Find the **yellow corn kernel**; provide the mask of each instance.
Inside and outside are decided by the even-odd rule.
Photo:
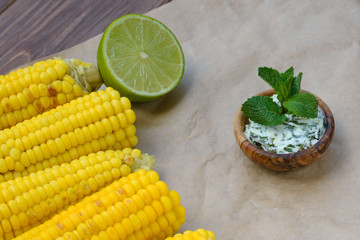
[[[69,75],[65,75],[63,79],[63,80],[71,85],[71,86],[75,84],[75,82],[74,78]]]
[[[49,75],[50,79],[51,82],[56,81],[54,80],[58,79],[57,73],[55,69],[53,68],[54,64],[55,63],[51,62],[50,67],[47,68],[47,74]]]
[[[10,98],[5,98],[1,99],[1,106],[4,112],[9,112],[13,111],[13,108],[11,103],[9,99]]]
[[[129,123],[132,124],[134,123],[136,119],[134,111],[133,111],[130,109],[126,109],[124,112],[125,115]]]
[[[54,89],[55,89],[57,93],[62,92],[62,81],[58,80],[53,82],[52,81],[52,85]]]
[[[57,99],[59,103],[60,105],[61,103],[61,105],[66,103],[67,99],[66,100],[66,95],[64,93],[60,93],[57,95]]]
[[[0,86],[0,97],[3,98],[8,96],[7,90],[6,89],[4,85],[2,83]]]
[[[58,79],[64,78],[63,77],[67,71],[65,67],[63,66],[66,64],[56,64],[54,67],[54,68],[57,73]]]
[[[18,80],[16,79],[11,82],[12,88],[13,88],[15,93],[20,92],[23,88],[22,84],[20,83],[22,83],[21,78],[18,78]]]
[[[40,97],[40,102],[44,109],[48,109],[50,106],[50,98],[48,97]]]
[[[21,227],[20,221],[17,215],[12,215],[9,220],[10,220],[11,226],[13,230],[14,231],[20,229]]]
[[[8,124],[8,125],[12,126],[10,125],[16,124],[16,118],[14,112],[8,112],[10,113],[6,113],[5,118],[6,116],[6,120]]]
[[[15,80],[15,78],[13,79],[12,78],[10,82],[8,82],[4,83],[5,86],[9,96],[14,94],[16,93],[14,88],[13,87],[12,83],[11,82],[12,80]]]
[[[66,94],[66,98],[67,102],[69,102],[74,99],[75,99],[75,94],[72,92]]]
[[[48,96],[48,88],[46,84],[42,83],[40,83],[39,85],[38,83],[39,95],[43,97],[45,96]]]
[[[124,113],[120,113],[117,115],[118,119],[118,120],[120,123],[121,128],[123,128],[127,126],[128,124],[127,118],[126,117]]]
[[[125,132],[128,137],[133,136],[135,135],[136,131],[136,129],[134,125],[128,125],[127,127],[126,125]]]
[[[69,82],[65,81],[65,77],[64,76],[64,81],[62,81],[62,90],[66,95],[66,93],[70,93],[72,90],[72,86]],[[67,74],[66,76],[68,76]]]
[[[34,71],[30,74],[32,75],[32,79],[34,84],[39,84],[40,82],[40,75],[38,71]]]
[[[25,94],[23,92],[19,92],[17,95],[17,98],[22,109],[23,108],[27,106],[27,100]]]
[[[29,86],[29,90],[33,97],[34,99],[35,97],[35,99],[40,97],[40,94],[38,86],[36,84],[32,84]]]
[[[131,108],[131,104],[128,98],[124,97],[121,97],[120,100],[122,104],[122,107],[125,109],[129,109]]]
[[[32,83],[32,76],[30,72],[26,72],[23,77],[24,79],[25,85],[28,86]],[[24,71],[26,69],[25,67]]]
[[[13,110],[15,110],[20,109],[21,105],[20,107],[20,103],[16,95],[11,95],[9,98],[9,100]]]
[[[40,101],[38,99],[33,102],[33,106],[35,109],[37,113],[39,113],[43,112],[44,108]]]
[[[42,71],[40,74],[40,79],[41,83],[46,84],[52,83],[51,82],[51,76],[46,72],[48,71]]]
[[[4,233],[8,233],[12,231],[12,229],[10,221],[7,219],[3,219],[1,222],[1,227]]]
[[[43,61],[42,61],[35,63],[33,66],[33,70],[38,72],[42,72],[46,70],[46,66],[45,66]]]
[[[82,95],[82,89],[80,85],[78,84],[74,84],[72,90],[73,88],[73,92],[75,95],[77,97]]]
[[[34,116],[38,114],[37,110],[36,109],[33,105],[28,105],[26,108],[26,109],[30,116]]]
[[[34,97],[30,90],[28,89],[30,88],[26,88],[21,92],[24,96],[26,101],[26,103],[31,102],[35,101],[34,100]]]

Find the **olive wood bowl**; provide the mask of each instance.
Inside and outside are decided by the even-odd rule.
[[[318,99],[318,104],[322,109],[324,111],[327,123],[326,129],[324,134],[320,140],[309,148],[298,152],[286,154],[279,154],[267,152],[255,146],[248,140],[244,134],[245,126],[248,122],[248,119],[243,117],[242,112],[240,107],[237,112],[234,119],[234,132],[236,140],[241,149],[245,154],[249,158],[259,165],[271,170],[280,171],[288,171],[305,166],[320,158],[327,149],[330,144],[334,134],[335,124],[333,115],[327,104],[318,97],[313,94]],[[271,96],[276,92],[272,89],[261,92],[256,95]],[[302,92],[308,92],[303,90],[302,90]]]

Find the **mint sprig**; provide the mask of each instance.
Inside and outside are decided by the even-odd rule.
[[[318,102],[316,98],[309,93],[300,93],[302,73],[300,72],[295,78],[293,66],[291,67],[283,73],[279,73],[276,69],[265,67],[260,67],[258,70],[258,75],[272,87],[278,95],[277,97],[280,102],[280,107],[269,97],[263,96],[255,96],[249,99],[243,104],[241,109],[245,118],[246,117],[259,124],[270,126],[278,125],[284,123],[286,120],[285,113],[291,113],[297,116],[308,118],[313,118],[317,117],[317,108]]]

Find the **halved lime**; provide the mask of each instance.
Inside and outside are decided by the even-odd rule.
[[[119,91],[122,95],[127,97],[132,101],[139,102],[150,101],[159,98],[172,90],[179,84],[184,72],[184,55],[181,46],[173,33],[163,24],[157,20],[147,16],[136,14],[130,14],[117,19],[108,26],[103,35],[100,42],[97,55],[98,68],[106,86],[109,86]]]

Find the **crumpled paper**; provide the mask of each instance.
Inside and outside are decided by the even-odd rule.
[[[219,240],[236,239],[266,240],[291,239],[358,239],[360,235],[360,160],[359,115],[360,65],[360,3],[355,0],[344,1],[338,0],[301,1],[271,0],[254,1],[240,0],[175,0],[147,14],[160,20],[174,32],[183,47],[186,60],[186,69],[183,79],[176,89],[157,101],[146,103],[132,103],[137,119],[135,123],[139,140],[137,147],[143,151],[156,156],[157,160],[156,170],[171,189],[178,191],[186,211],[187,220],[180,230],[203,228],[213,231]],[[303,72],[302,88],[320,96],[331,109],[335,118],[335,134],[331,145],[321,159],[300,170],[284,173],[273,172],[256,165],[242,153],[235,140],[233,132],[233,121],[236,111],[246,99],[270,87],[256,75],[259,66],[269,66],[283,71],[293,65],[296,73]],[[101,35],[54,56],[75,57],[87,61],[96,62],[96,52]]]

